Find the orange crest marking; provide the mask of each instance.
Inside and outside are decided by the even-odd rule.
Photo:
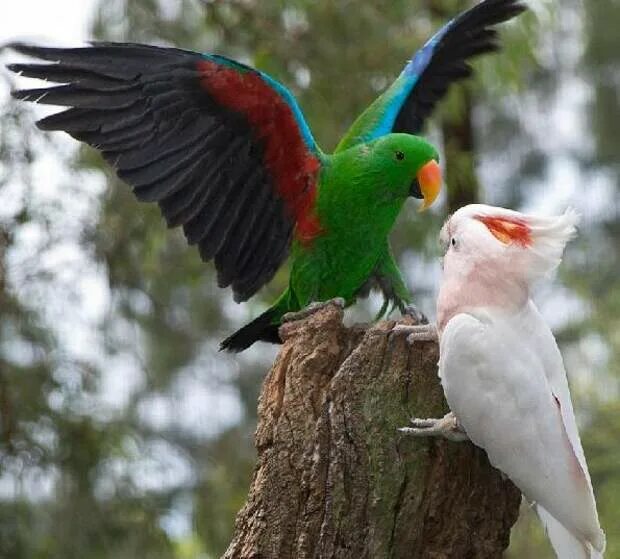
[[[514,243],[524,247],[531,246],[532,242],[531,234],[531,230],[526,221],[518,218],[500,217],[478,215],[474,217],[483,223],[493,235],[497,239],[504,244],[509,245]]]

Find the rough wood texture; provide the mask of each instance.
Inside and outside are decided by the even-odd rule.
[[[281,331],[286,342],[264,383],[259,404],[259,421],[256,433],[258,460],[246,505],[238,514],[234,536],[225,557],[229,559],[384,558],[497,558],[508,545],[510,528],[517,519],[521,493],[489,465],[484,453],[470,444],[408,438],[395,430],[407,424],[409,416],[438,417],[447,411],[437,376],[438,347],[433,343],[421,343],[409,348],[403,336],[391,332],[394,323],[384,322],[370,328],[344,328],[340,308],[329,306],[304,320],[284,325]]]

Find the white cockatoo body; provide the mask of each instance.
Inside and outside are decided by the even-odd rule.
[[[574,234],[577,215],[570,211],[559,217],[547,218],[528,216],[508,210],[472,204],[456,212],[444,225],[442,239],[448,247],[444,260],[444,273],[438,301],[438,329],[440,337],[439,373],[449,406],[461,427],[475,444],[485,449],[492,464],[506,474],[536,507],[560,559],[588,559],[602,556],[605,540],[599,524],[591,482],[577,428],[562,358],[553,335],[530,298],[530,286],[533,281],[552,272],[560,262],[565,245]]]

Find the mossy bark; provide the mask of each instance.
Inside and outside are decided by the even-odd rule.
[[[499,558],[508,544],[510,529],[518,515],[520,492],[489,465],[485,453],[470,444],[409,438],[398,433],[396,428],[406,425],[410,416],[439,417],[447,410],[437,375],[438,345],[429,341],[410,347],[402,334],[392,333],[393,322],[382,322],[375,326],[346,328],[342,323],[342,310],[330,305],[302,321],[285,324],[280,330],[285,342],[263,386],[259,404],[259,421],[256,433],[258,460],[246,505],[238,514],[234,536],[225,557],[230,559],[383,558]]]

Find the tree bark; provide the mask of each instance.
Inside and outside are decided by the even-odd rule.
[[[228,559],[385,558],[497,558],[508,545],[510,528],[516,520],[521,497],[519,491],[490,466],[484,452],[469,443],[452,443],[442,440],[409,438],[396,431],[412,417],[441,417],[447,410],[437,375],[438,344],[426,341],[410,347],[402,334],[392,333],[393,321],[370,326],[343,327],[341,310],[332,304],[300,321],[285,324],[280,331],[285,341],[277,359],[264,382],[260,398],[256,443],[258,459],[247,502],[237,517],[234,537],[224,557]]]

